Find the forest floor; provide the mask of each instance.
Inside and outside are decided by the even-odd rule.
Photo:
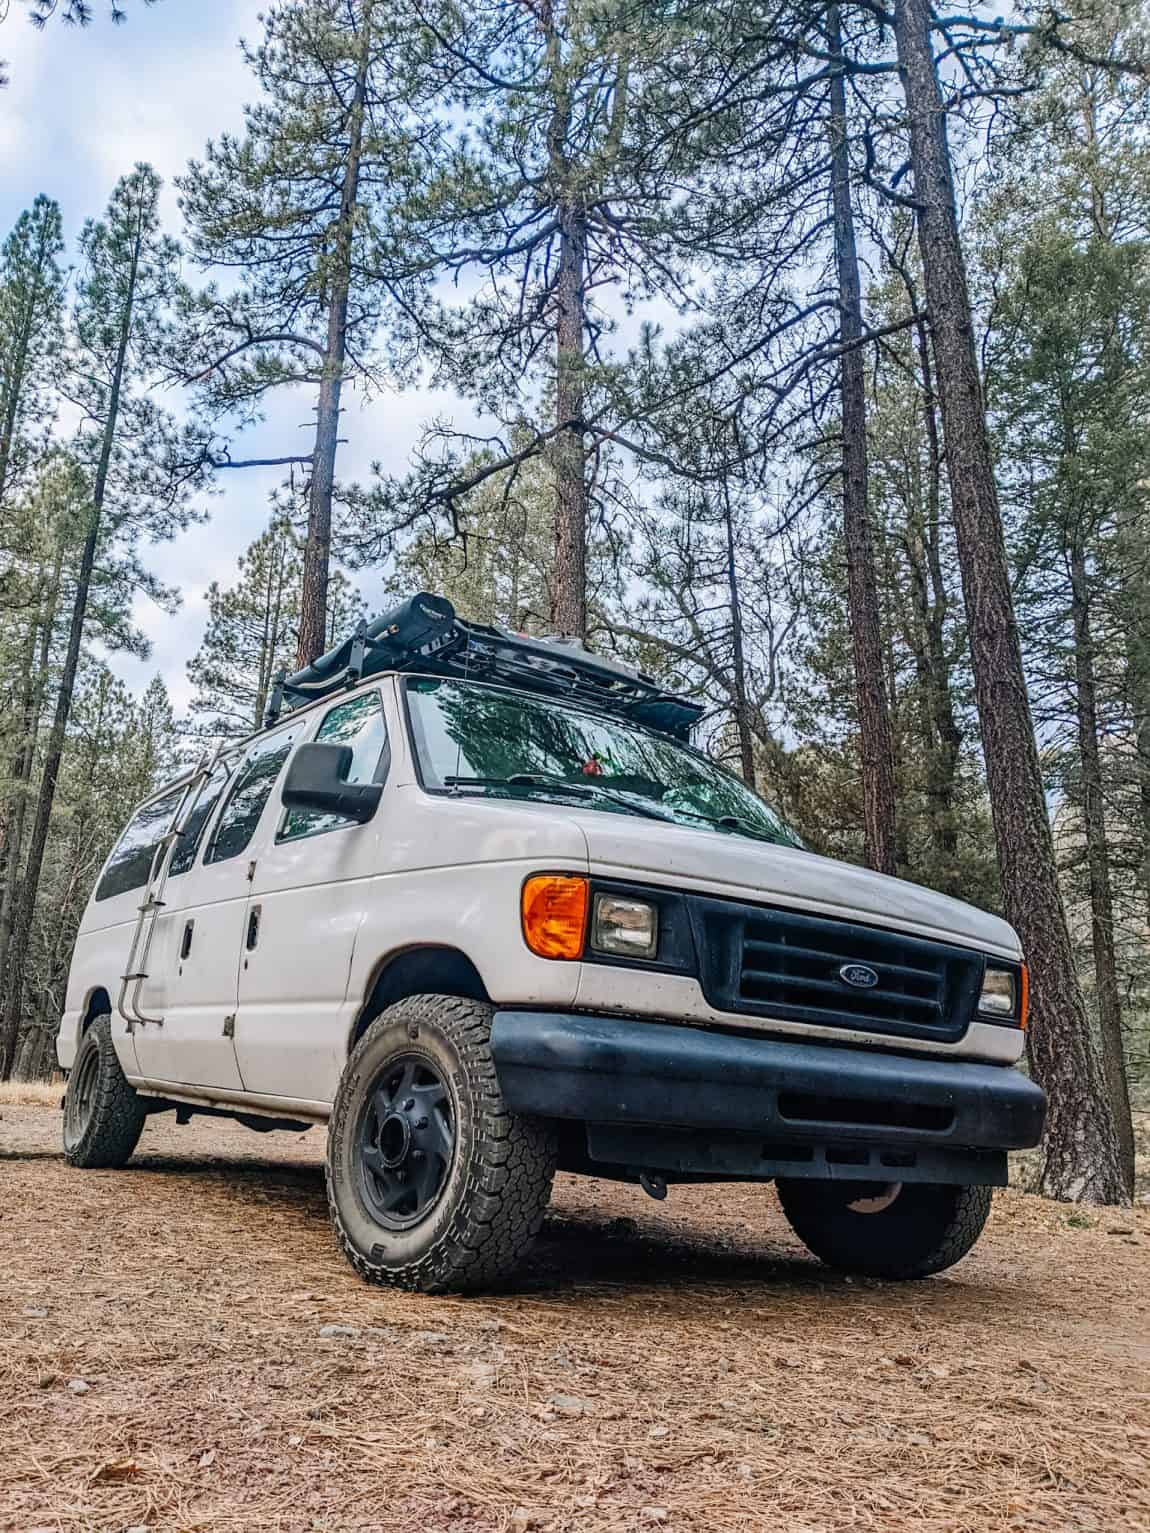
[[[264,1533],[319,1529],[390,1533],[641,1533],[661,1526],[721,1533],[985,1533],[1019,1530],[1131,1533],[1150,1529],[1150,1210],[1080,1210],[1012,1192],[1000,1194],[984,1240],[953,1273],[921,1284],[889,1287],[834,1277],[813,1262],[788,1232],[771,1191],[760,1188],[677,1189],[660,1205],[631,1188],[560,1177],[545,1234],[512,1292],[473,1299],[417,1297],[363,1285],[337,1253],[327,1225],[321,1172],[322,1134],[261,1136],[225,1123],[154,1120],[127,1171],[75,1173],[59,1159],[59,1111],[0,1101],[0,1529]]]

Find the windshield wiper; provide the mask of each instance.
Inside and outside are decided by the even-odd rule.
[[[682,808],[679,812],[696,818],[722,829],[731,830],[745,835],[750,838],[765,841],[771,844],[788,846],[792,844],[788,839],[756,825],[742,817],[734,815],[713,816],[697,810]]]
[[[673,809],[650,806],[627,793],[615,790],[592,779],[584,783],[574,783],[562,778],[540,773],[518,772],[505,777],[467,776],[450,776],[443,779],[446,787],[503,787],[538,788],[585,800],[599,798],[618,805],[628,811],[663,823],[684,825],[687,820],[698,820],[725,830],[735,831],[753,839],[784,846],[793,845],[788,839],[757,826],[745,818],[734,815],[712,816],[702,811],[678,806]]]
[[[620,806],[630,812],[665,823],[674,823],[671,817],[634,801],[630,797],[593,782],[573,783],[561,778],[540,774],[521,772],[502,777],[466,776],[450,776],[443,779],[446,787],[510,787],[539,788],[586,800],[598,797]]]

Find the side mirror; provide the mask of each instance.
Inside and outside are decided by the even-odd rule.
[[[313,810],[333,814],[364,824],[374,815],[382,794],[382,784],[349,784],[347,780],[354,758],[349,746],[321,743],[307,743],[298,748],[290,764],[281,794],[282,803],[288,808]]]

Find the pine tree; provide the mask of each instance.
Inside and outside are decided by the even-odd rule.
[[[1002,181],[985,203],[984,262],[993,273],[1000,319],[991,349],[991,370],[1008,504],[1017,527],[1020,596],[1026,612],[1026,653],[1054,788],[1065,796],[1059,824],[1075,826],[1067,845],[1068,885],[1085,903],[1103,1069],[1117,1129],[1127,1190],[1133,1192],[1134,1143],[1125,1055],[1123,998],[1138,990],[1139,966],[1120,974],[1120,912],[1130,905],[1122,842],[1128,788],[1138,782],[1139,706],[1131,631],[1143,601],[1129,602],[1131,533],[1145,517],[1148,456],[1142,412],[1150,367],[1146,337],[1150,323],[1150,159],[1135,130],[1150,125],[1150,88],[1049,60],[1045,88],[1025,109],[1004,153]],[[1096,40],[1112,48],[1120,35],[1110,27]]]
[[[833,2],[827,9],[828,48],[834,68],[829,86],[834,248],[840,307],[840,372],[842,497],[862,774],[866,858],[869,865],[892,876],[896,870],[895,762],[889,707],[883,677],[879,606],[871,519],[869,515],[866,422],[865,358],[861,345],[863,314],[855,229],[845,79],[846,66],[839,7]]]
[[[93,20],[94,6],[91,0],[22,0],[29,8],[30,19],[38,26],[44,26],[52,17],[57,17],[66,24],[85,26]],[[124,0],[107,0],[107,14],[113,23],[123,22],[127,16]],[[156,0],[143,0],[143,4],[153,4]]]
[[[251,421],[269,392],[305,384],[318,391],[312,451],[271,459],[308,465],[308,529],[304,555],[304,594],[298,633],[298,665],[307,664],[324,648],[334,491],[343,391],[347,383],[375,384],[383,367],[375,345],[387,294],[365,261],[365,252],[378,236],[408,151],[400,76],[393,64],[402,39],[386,0],[307,0],[302,4],[272,6],[265,15],[263,42],[245,55],[261,90],[261,101],[247,109],[245,135],[210,143],[203,162],[193,162],[180,185],[192,253],[204,267],[236,271],[236,288],[210,291],[190,314],[184,377],[195,380],[213,405]],[[416,48],[409,30],[404,56]]]
[[[1041,1182],[1049,1194],[1083,1201],[1122,1202],[1125,1196],[1113,1120],[1091,1042],[1061,895],[1018,633],[974,339],[968,283],[957,219],[952,167],[927,0],[897,0],[895,34],[909,126],[919,245],[932,330],[949,483],[968,618],[976,692],[1007,916],[1019,932],[1034,976],[1030,1060],[1051,1098]]]
[[[0,255],[0,529],[4,528],[4,510],[27,467],[33,444],[27,439],[27,432],[43,426],[51,413],[53,403],[48,392],[62,339],[64,277],[59,263],[64,247],[60,212],[57,204],[41,194],[30,209],[21,214]]]
[[[549,627],[583,637],[588,631],[587,549],[596,515],[613,491],[603,484],[605,450],[621,433],[629,408],[605,347],[616,322],[606,296],[632,311],[658,295],[678,305],[687,301],[687,273],[677,237],[681,174],[693,149],[685,136],[676,141],[659,112],[653,74],[676,32],[660,8],[625,0],[550,0],[544,5],[494,7],[468,2],[437,6],[427,19],[437,45],[426,68],[447,94],[433,109],[438,132],[426,144],[420,177],[377,255],[381,271],[403,280],[411,330],[440,383],[460,390],[501,422],[486,462],[473,467],[474,441],[464,441],[464,452],[441,451],[450,432],[433,431],[421,478],[383,492],[375,509],[376,538],[411,522],[412,507],[457,508],[481,479],[536,458],[546,462],[553,486]],[[457,283],[461,297],[452,299],[445,280]],[[445,279],[439,287],[427,287],[429,273]]]
[[[81,237],[81,274],[77,290],[74,355],[68,388],[86,413],[74,449],[88,479],[89,493],[85,530],[74,577],[68,632],[37,794],[35,813],[5,972],[3,1024],[0,1028],[0,1077],[11,1072],[22,1007],[24,973],[90,604],[98,580],[97,555],[104,564],[117,545],[132,551],[141,537],[166,537],[187,523],[187,502],[197,482],[187,467],[187,442],[147,393],[170,343],[169,312],[179,292],[177,245],[160,233],[158,213],[159,177],[143,164],[116,186],[104,221],[88,223]]]
[[[215,581],[208,589],[208,625],[199,650],[188,665],[188,677],[196,688],[189,710],[211,734],[245,734],[262,725],[274,677],[281,669],[291,669],[297,646],[300,606],[302,566],[299,542],[285,517],[279,516],[238,560],[238,582],[224,589]]]
[[[87,508],[87,487],[78,464],[65,456],[48,460],[22,511],[19,521],[24,597],[16,621],[6,627],[16,638],[16,651],[4,674],[14,703],[11,727],[4,730],[3,839],[0,849],[0,977],[4,974],[19,890],[23,880],[24,845],[42,715],[50,683],[66,562],[73,556],[79,541],[78,531]]]
[[[463,618],[476,622],[502,625],[516,631],[549,632],[550,616],[548,577],[551,553],[552,489],[543,464],[532,459],[515,475],[504,474],[487,479],[470,495],[460,516],[458,536],[445,541],[434,526],[421,527],[397,552],[387,588],[398,600],[421,588],[445,595]]]
[[[293,670],[304,594],[304,560],[301,542],[282,508],[274,514],[269,526],[239,558],[237,583],[224,588],[214,581],[208,591],[209,618],[203,641],[186,670],[196,689],[190,707],[198,731],[212,736],[245,735],[263,726],[275,676],[281,671]],[[332,647],[351,633],[362,612],[361,600],[341,571],[332,572],[327,610],[328,625],[320,639],[321,650]]]

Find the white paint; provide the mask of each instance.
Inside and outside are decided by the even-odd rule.
[[[204,863],[219,805],[191,870],[169,880],[142,997],[144,1013],[165,1019],[129,1033],[120,1017],[112,1022],[117,1051],[129,1079],[234,1102],[332,1101],[355,1026],[385,960],[410,948],[445,944],[469,956],[495,1003],[677,1019],[684,1023],[1009,1063],[1022,1051],[1020,1031],[975,1021],[956,1043],[940,1043],[718,1012],[706,1003],[697,979],[612,965],[546,961],[529,952],[520,929],[520,891],[525,878],[538,870],[582,872],[786,906],[947,940],[997,957],[1018,957],[1018,939],[998,918],[924,889],[823,858],[721,834],[562,805],[428,794],[419,786],[397,680],[386,676],[360,688],[380,695],[390,743],[390,768],[375,817],[298,839],[277,840],[284,813],[279,797],[285,765],[249,844],[234,858]],[[117,996],[142,891],[136,890],[88,905],[75,949],[58,1047],[61,1065],[71,1067],[90,996],[98,986]],[[315,704],[275,732],[290,734],[292,748],[311,737],[346,695]],[[252,906],[260,906],[259,942],[246,948]],[[187,921],[195,921],[190,955],[179,953]],[[234,1040],[224,1026],[234,1016]]]

